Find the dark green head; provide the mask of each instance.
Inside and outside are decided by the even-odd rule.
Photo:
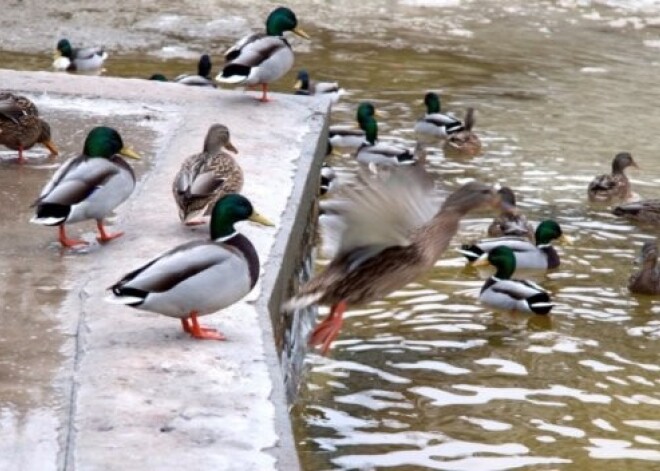
[[[154,75],[150,76],[149,80],[159,81],[166,82],[168,81],[166,77],[162,74],[152,74]]]
[[[378,131],[377,120],[376,122],[375,116],[376,112],[374,106],[368,102],[362,102],[357,109],[357,120],[361,129],[365,132],[367,140],[373,145],[377,139]]]
[[[509,247],[502,245],[503,246],[498,246],[491,250],[488,255],[488,262],[496,268],[496,277],[503,280],[511,278],[516,268],[516,259],[513,250]]]
[[[139,155],[129,148],[124,146],[121,136],[115,129],[108,127],[95,127],[89,133],[86,138],[83,152],[87,157],[109,158],[114,155],[118,154],[133,158],[139,159]]]
[[[266,21],[266,31],[269,36],[282,36],[285,31],[292,31],[293,33],[305,38],[309,38],[309,36],[303,31],[297,27],[297,19],[293,11],[286,7],[278,7],[270,13]]]
[[[535,232],[536,245],[545,245],[550,244],[553,240],[562,238],[563,234],[559,224],[553,220],[545,220],[540,223],[537,228]]]
[[[212,64],[209,54],[203,54],[200,58],[198,64],[198,75],[202,77],[209,78],[211,74]]]
[[[433,92],[428,92],[424,98],[424,103],[427,109],[427,114],[437,113],[441,113],[441,107],[439,95]]]
[[[62,56],[66,57],[70,59],[71,59],[73,54],[73,50],[71,45],[68,39],[61,39],[58,43],[56,48]]]
[[[250,220],[265,225],[274,225],[255,211],[250,201],[242,195],[232,193],[224,196],[217,201],[212,211],[210,226],[210,235],[212,240],[232,235],[235,231],[234,224],[241,221]]]

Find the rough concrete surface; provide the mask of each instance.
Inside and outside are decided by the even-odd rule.
[[[189,229],[180,225],[171,192],[171,180],[185,157],[200,150],[209,125],[218,122],[228,125],[246,176],[244,190],[256,209],[276,223],[275,229],[243,223],[238,228],[253,241],[262,261],[263,272],[278,271],[282,262],[271,251],[275,238],[289,237],[279,229],[280,218],[288,206],[299,204],[291,198],[294,179],[309,183],[301,174],[318,165],[312,153],[324,125],[328,105],[300,97],[273,95],[274,101],[265,105],[254,100],[254,94],[203,89],[140,80],[0,71],[3,88],[35,94],[70,95],[85,101],[96,97],[128,103],[139,103],[164,120],[153,168],[141,181],[132,197],[118,209],[117,227],[125,236],[97,250],[70,259],[65,282],[73,286],[60,312],[64,335],[71,334],[58,386],[62,399],[53,431],[16,445],[26,450],[57,438],[57,465],[24,461],[22,469],[130,470],[233,469],[247,470],[296,469],[298,464],[290,428],[275,355],[267,313],[258,313],[254,305],[259,297],[271,298],[258,284],[246,299],[223,311],[203,318],[204,323],[218,328],[229,338],[226,342],[193,340],[181,331],[178,320],[102,302],[107,287],[125,273],[181,242],[208,237],[207,226]]]

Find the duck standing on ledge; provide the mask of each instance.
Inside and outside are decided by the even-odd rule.
[[[230,194],[222,197],[213,207],[210,228],[210,240],[190,242],[180,245],[127,274],[110,288],[113,294],[106,300],[180,319],[184,331],[195,338],[202,339],[225,340],[225,336],[216,330],[199,326],[198,316],[207,315],[234,304],[250,292],[258,281],[260,264],[257,252],[248,238],[236,231],[234,224],[248,219],[263,225],[273,226],[269,221],[254,211],[252,204],[242,195]]]
[[[457,231],[461,218],[471,211],[486,205],[500,205],[500,199],[492,187],[476,182],[467,183],[447,197],[439,210],[433,210],[430,192],[426,191],[407,173],[395,174],[387,180],[363,176],[360,186],[343,186],[336,198],[342,209],[333,218],[333,223],[326,225],[328,233],[323,235],[324,245],[334,247],[335,254],[327,268],[302,286],[297,294],[282,307],[288,312],[315,304],[331,305],[330,314],[314,329],[308,344],[321,346],[321,351],[325,354],[342,327],[343,314],[349,305],[361,305],[377,300],[415,280],[433,267]]]
[[[68,39],[63,39],[58,42],[55,52],[53,66],[56,70],[77,71],[91,71],[101,69],[105,60],[108,58],[108,55],[103,47],[72,48]]]
[[[52,156],[58,155],[58,149],[51,139],[51,129],[48,123],[39,117],[37,107],[26,97],[4,92],[0,94],[0,144],[14,150],[18,150],[18,163],[23,163],[27,160],[23,157],[23,151],[31,148],[38,142],[50,150]]]
[[[131,149],[124,146],[121,136],[115,129],[107,127],[96,127],[90,131],[85,141],[83,153],[79,156],[67,160],[54,174],[32,206],[36,206],[36,214],[29,222],[49,226],[59,226],[59,240],[63,247],[73,247],[77,245],[86,245],[85,241],[67,238],[65,230],[65,223],[73,223],[95,218],[99,234],[97,241],[108,242],[124,234],[120,232],[112,234],[106,233],[103,222],[104,218],[111,214],[113,210],[129,197],[135,188],[136,181],[134,171],[119,155],[139,159],[139,155]]]
[[[588,186],[588,196],[590,201],[595,202],[608,202],[615,199],[622,200],[629,199],[632,195],[628,178],[624,173],[625,169],[632,166],[638,168],[630,153],[626,152],[621,152],[616,155],[612,162],[612,170],[611,174],[605,174],[597,176]]]
[[[221,73],[216,76],[216,80],[222,83],[237,84],[245,84],[249,86],[262,85],[262,96],[260,101],[265,102],[269,101],[267,95],[268,85],[284,76],[292,68],[294,61],[294,54],[289,43],[283,36],[284,31],[291,31],[295,34],[304,38],[309,39],[308,35],[297,26],[297,19],[293,11],[285,7],[278,7],[270,13],[266,21],[266,33],[254,33],[243,38],[227,51],[225,55],[226,63]]]
[[[220,124],[214,124],[209,129],[204,143],[203,152],[189,157],[184,161],[174,180],[173,187],[174,198],[179,208],[179,215],[182,222],[187,225],[196,225],[205,222],[193,220],[197,216],[209,214],[217,201],[227,193],[239,193],[243,186],[243,171],[234,158],[222,149],[237,153],[238,151],[231,142],[228,128]]]
[[[516,258],[511,248],[504,246],[498,246],[489,252],[487,258],[479,260],[480,265],[492,265],[496,267],[496,273],[487,280],[480,291],[479,298],[482,303],[495,309],[538,314],[548,314],[551,310],[553,305],[547,292],[538,285],[530,281],[511,278],[516,268]]]

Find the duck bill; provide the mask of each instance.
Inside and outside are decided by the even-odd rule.
[[[502,212],[507,213],[513,215],[518,215],[519,211],[516,206],[512,205],[504,200],[498,195],[492,202],[492,207]]]
[[[302,82],[301,80],[297,80],[294,85],[294,89],[297,90],[303,89],[302,88]]]
[[[490,264],[488,260],[488,253],[485,253],[472,263],[472,265],[476,267],[480,267],[489,266]]]
[[[573,239],[570,237],[564,234],[561,234],[563,235],[559,237],[558,241],[563,244],[570,245],[574,244],[573,243]]]
[[[274,224],[266,218],[258,213],[257,212],[253,212],[251,216],[248,219],[253,222],[266,226],[274,226]]]
[[[59,155],[59,151],[57,147],[53,141],[49,139],[41,143],[52,153],[50,154],[55,156]]]
[[[60,58],[61,56],[62,58],[62,54],[59,50],[55,50],[53,54],[53,59],[55,60]]]
[[[296,27],[291,31],[295,34],[306,39],[310,39],[310,37],[305,31],[300,28]]]
[[[239,152],[235,146],[229,141],[227,141],[224,147],[228,150],[236,154]]]
[[[141,158],[139,154],[137,153],[132,149],[128,147],[125,147],[120,150],[119,154],[123,156],[138,160],[139,159]]]

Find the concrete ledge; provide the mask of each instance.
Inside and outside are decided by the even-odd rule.
[[[127,233],[123,238],[80,255],[63,257],[68,285],[73,286],[60,311],[63,335],[70,336],[64,347],[65,356],[55,406],[59,423],[53,425],[59,433],[57,465],[45,463],[39,469],[95,470],[194,469],[291,470],[299,468],[273,332],[279,346],[284,330],[279,320],[279,302],[302,253],[300,249],[318,183],[318,172],[323,157],[328,105],[305,97],[273,95],[275,102],[260,105],[250,94],[205,89],[141,80],[0,71],[2,88],[27,93],[40,105],[40,93],[59,99],[113,101],[148,111],[160,120],[158,139],[142,145],[131,139],[131,117],[125,119],[121,133],[139,151],[155,149],[152,169],[144,176],[132,198],[118,209],[118,226]],[[205,323],[216,326],[228,336],[228,342],[203,342],[190,339],[181,332],[178,321],[158,315],[102,303],[106,288],[126,272],[173,246],[195,238],[208,237],[206,226],[193,231],[180,225],[170,189],[173,177],[185,157],[200,150],[207,128],[216,121],[228,125],[246,176],[244,191],[258,210],[276,223],[276,230],[244,224],[238,228],[252,240],[262,260],[262,280],[245,300],[221,312],[204,318]],[[72,225],[73,234],[81,229],[92,232],[93,224]],[[57,133],[57,118],[50,122]],[[98,113],[105,113],[101,102]]]

